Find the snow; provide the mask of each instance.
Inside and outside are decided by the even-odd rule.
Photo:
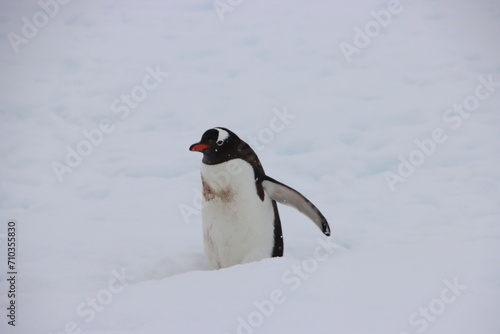
[[[500,326],[500,179],[499,110],[500,54],[499,49],[500,7],[497,0],[461,1],[315,1],[216,1],[195,0],[177,1],[27,1],[0,4],[1,53],[0,112],[0,233],[2,254],[0,258],[0,333],[371,333],[498,333]],[[214,125],[229,128],[254,147],[268,175],[300,191],[312,201],[329,220],[333,236],[328,238],[296,210],[280,205],[286,256],[213,271],[208,269],[202,246],[200,156],[187,149]],[[18,238],[17,316],[15,328],[7,324],[6,232],[10,219],[16,219]]]

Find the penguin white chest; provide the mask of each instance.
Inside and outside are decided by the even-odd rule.
[[[274,244],[274,212],[272,201],[264,191],[264,201],[258,196],[254,171],[251,165],[242,159],[235,159],[215,165],[209,165],[202,163],[201,170],[203,193],[203,206],[202,213],[205,255],[214,268],[221,268],[243,263],[255,261],[271,256]]]

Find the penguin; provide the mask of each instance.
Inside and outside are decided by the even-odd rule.
[[[223,127],[216,127],[206,131],[199,142],[190,146],[189,151],[202,152],[201,175],[203,199],[202,216],[204,247],[205,256],[212,268],[218,269],[256,261],[266,258],[283,256],[284,247],[281,223],[277,206],[278,202],[295,208],[313,221],[326,236],[330,236],[330,228],[326,219],[316,206],[300,193],[294,189],[266,175],[261,163],[253,149],[233,132]]]

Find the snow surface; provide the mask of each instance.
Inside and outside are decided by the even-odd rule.
[[[500,333],[500,138],[499,125],[500,87],[483,85],[481,80],[500,82],[500,3],[496,0],[460,1],[443,0],[399,1],[222,1],[232,8],[219,16],[211,0],[158,1],[74,1],[50,7],[53,14],[45,24],[41,5],[36,1],[2,1],[0,13],[1,50],[0,111],[0,231],[2,238],[0,294],[0,332],[5,333],[417,333]],[[256,149],[268,175],[304,193],[328,217],[333,235],[328,240],[303,214],[280,205],[285,241],[285,256],[210,272],[203,254],[200,208],[199,155],[187,150],[207,129],[216,126],[228,127]],[[5,229],[10,218],[18,221],[18,254],[17,319],[15,328],[7,324]],[[369,44],[353,53],[349,63],[339,46],[354,43],[357,29],[372,28]],[[34,15],[41,27],[36,33],[24,28],[29,37],[14,53],[8,33],[19,34]],[[385,177],[399,169],[408,176],[391,189]],[[390,20],[378,28],[373,14],[393,9]],[[399,160],[411,158],[421,164],[412,171]],[[453,106],[467,103],[471,112],[457,113]],[[428,157],[417,147],[416,140],[427,143]],[[59,178],[53,168],[69,164]],[[87,153],[79,159],[71,150]]]

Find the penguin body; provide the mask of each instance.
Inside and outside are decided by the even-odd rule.
[[[271,198],[266,194],[263,201],[257,196],[253,169],[249,163],[240,159],[235,159],[215,165],[207,165],[202,163],[201,171],[203,192],[203,202],[202,216],[205,254],[211,265],[216,268],[222,268],[237,264],[250,262],[270,257],[275,246],[274,233],[275,220],[280,218],[275,215]]]
[[[202,216],[205,254],[211,266],[217,269],[259,260],[270,257],[278,257],[283,255],[283,239],[280,219],[276,201],[294,207],[307,216],[320,227],[325,235],[330,236],[330,228],[325,218],[315,206],[302,195],[293,189],[267,176],[255,152],[235,134],[226,128],[214,128],[206,131],[199,143],[191,145],[190,151],[201,151],[204,155],[201,166],[201,173],[203,193],[203,203]]]

